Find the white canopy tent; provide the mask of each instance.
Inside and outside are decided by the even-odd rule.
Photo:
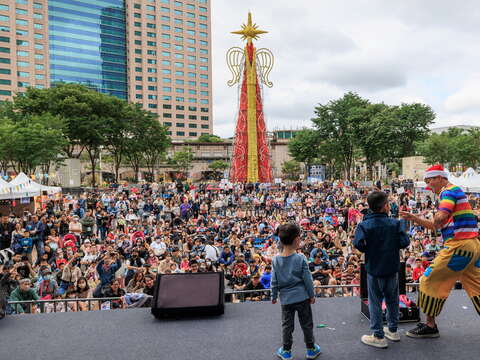
[[[21,198],[39,196],[45,191],[49,194],[53,194],[61,192],[61,187],[46,186],[35,182],[22,172],[23,173],[18,174],[10,183],[5,182],[2,178],[3,184],[0,180],[0,200],[11,199],[17,199]]]
[[[447,171],[449,174],[449,181],[453,184],[461,187],[465,192],[472,193],[480,193],[480,174],[475,172],[475,169],[469,168],[462,174],[458,177]],[[415,182],[415,188],[421,190],[425,190],[426,184],[424,181]]]

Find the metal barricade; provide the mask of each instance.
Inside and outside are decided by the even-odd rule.
[[[8,301],[7,306],[7,313],[8,311],[8,307],[13,314],[28,313],[42,313],[59,312],[82,311],[103,310],[112,309],[112,303],[123,302],[120,297],[111,297],[109,298],[83,298],[61,299],[36,300],[22,301]],[[86,303],[85,309],[81,309],[83,306],[78,305]],[[108,306],[101,306],[108,302]]]

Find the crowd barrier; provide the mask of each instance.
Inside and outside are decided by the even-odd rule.
[[[79,311],[79,304],[85,305],[80,311],[107,310],[113,309],[112,302],[120,302],[123,300],[119,297],[111,297],[107,298],[83,298],[38,300],[24,301],[8,301],[8,305],[11,314],[18,314],[18,307],[22,306],[24,313],[43,313],[72,311],[72,304],[74,304],[75,311]],[[234,294],[237,302],[242,302],[247,301],[245,297],[246,294],[258,293],[265,296],[264,301],[270,300],[271,289],[245,290],[233,290],[227,289],[225,292],[225,302],[235,302],[233,298]],[[361,285],[326,285],[316,286],[315,289],[350,289],[359,288]],[[408,283],[407,285],[413,289],[420,285],[417,283]],[[352,291],[349,296],[355,296]]]

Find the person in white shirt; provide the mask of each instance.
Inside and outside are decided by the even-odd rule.
[[[204,251],[206,252],[205,259],[210,260],[211,260],[212,263],[214,263],[218,260],[220,253],[218,249],[214,245],[212,241],[209,241],[205,247]]]
[[[162,238],[158,236],[157,236],[150,246],[150,247],[153,251],[155,255],[155,256],[159,256],[163,255],[166,251],[167,247],[164,241],[162,241]]]
[[[130,223],[133,222],[134,222],[140,218],[134,213],[133,209],[130,209],[128,212],[128,213],[125,218],[126,221]]]

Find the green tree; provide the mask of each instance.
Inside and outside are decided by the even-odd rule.
[[[290,160],[288,161],[284,161],[281,166],[282,172],[288,180],[298,180],[301,171],[301,167],[299,162],[295,160]]]
[[[351,179],[351,171],[354,159],[355,151],[355,146],[357,141],[356,137],[358,133],[357,126],[357,122],[369,104],[368,100],[362,98],[356,93],[349,92],[339,99],[331,101],[324,105],[320,104],[315,108],[316,117],[312,119],[320,140],[329,144],[339,155],[346,179]]]
[[[198,142],[215,143],[221,142],[223,141],[222,138],[216,135],[210,134],[203,134],[199,136],[198,139],[193,141],[194,142]]]
[[[288,143],[288,150],[291,157],[298,162],[303,162],[307,168],[312,165],[314,161],[318,158],[320,154],[319,149],[321,144],[318,132],[312,129],[304,129],[297,132],[294,138],[290,139]]]
[[[48,173],[52,163],[59,163],[62,159],[62,150],[67,141],[60,130],[48,125],[50,123],[57,123],[56,119],[49,114],[45,114],[40,116],[31,116],[24,118],[24,120],[11,125],[7,130],[9,135],[8,144],[9,149],[7,154],[16,172],[22,171],[28,174],[34,173],[37,168],[41,167],[43,172]]]
[[[130,110],[129,120],[130,124],[129,130],[129,134],[126,139],[125,152],[125,157],[130,164],[134,173],[134,180],[138,183],[138,176],[140,168],[144,162],[144,154],[146,150],[146,144],[144,140],[145,135],[149,129],[149,121],[145,118],[149,116],[148,113],[143,110],[140,105],[134,105]]]
[[[148,171],[152,174],[152,178],[154,178],[155,168],[163,157],[165,159],[166,151],[171,144],[171,139],[167,134],[168,128],[159,123],[155,114],[148,112],[148,121],[146,118],[148,129],[143,139],[143,155]]]
[[[209,169],[215,172],[217,176],[222,173],[227,169],[229,168],[229,164],[226,162],[222,160],[215,160],[208,165]]]
[[[193,161],[194,157],[194,152],[192,148],[191,147],[187,147],[182,150],[174,153],[172,158],[172,162],[175,168],[176,168],[184,173],[187,173],[188,171],[192,166]]]

